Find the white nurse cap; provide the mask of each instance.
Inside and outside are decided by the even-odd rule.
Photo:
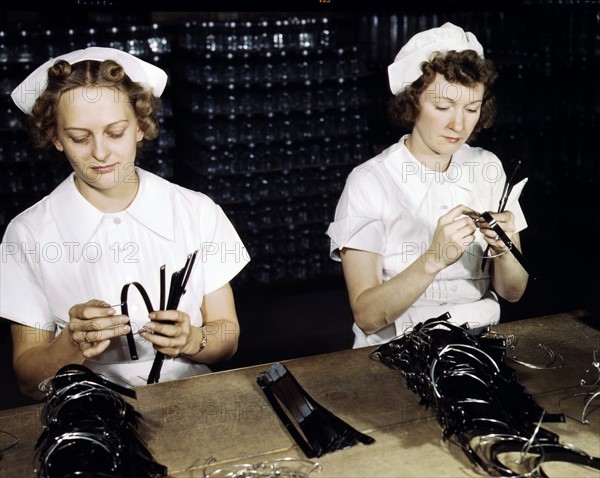
[[[72,64],[87,60],[101,61],[110,59],[121,65],[126,73],[132,81],[141,83],[150,88],[154,95],[158,97],[162,94],[167,82],[167,74],[160,68],[123,51],[111,48],[99,47],[89,47],[89,48],[73,51],[47,61],[30,74],[26,79],[13,90],[11,96],[16,105],[24,112],[30,115],[35,102],[41,95],[47,86],[48,82],[48,69],[58,60],[64,60]]]
[[[422,75],[421,63],[429,60],[432,53],[454,50],[456,51],[473,50],[482,58],[484,57],[483,47],[472,32],[466,32],[461,28],[448,22],[440,27],[434,28],[415,34],[400,50],[392,64],[388,66],[389,83],[392,93],[396,95]]]

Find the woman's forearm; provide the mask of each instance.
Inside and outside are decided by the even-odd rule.
[[[407,310],[424,293],[440,270],[440,265],[433,260],[429,254],[423,254],[406,269],[391,279],[363,291],[351,304],[354,319],[359,328],[366,334],[371,334],[392,323]]]
[[[193,356],[188,353],[182,353],[187,358],[196,362],[209,364],[216,363],[231,358],[237,350],[239,337],[239,324],[225,319],[220,319],[208,323],[201,327],[192,327],[192,332],[191,343],[189,347]]]
[[[517,302],[523,295],[527,286],[528,280],[528,274],[518,261],[509,251],[497,258],[493,259],[491,280],[495,291],[504,299],[510,302]]]
[[[52,340],[52,334],[36,329],[19,325],[11,325],[14,352],[13,357],[13,365],[19,386],[22,392],[30,397],[38,399],[43,397],[43,393],[38,388],[40,383],[47,378],[53,377],[60,368],[66,365],[74,363],[82,364],[85,360],[79,348],[71,342],[68,331],[60,334]]]

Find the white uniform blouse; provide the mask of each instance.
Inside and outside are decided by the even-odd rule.
[[[73,305],[98,298],[111,304],[120,304],[121,290],[124,284],[137,281],[146,289],[155,309],[159,308],[160,290],[160,267],[166,265],[167,293],[172,273],[183,268],[188,255],[199,250],[185,293],[181,299],[178,309],[187,312],[194,326],[202,325],[201,306],[203,297],[228,283],[249,261],[249,256],[237,233],[219,206],[203,194],[173,184],[162,178],[138,168],[139,190],[134,200],[126,210],[116,213],[103,213],[90,204],[77,190],[72,175],[63,182],[48,196],[16,217],[8,226],[1,246],[0,301],[0,316],[36,329],[44,329],[60,333],[69,322],[68,311]],[[139,360],[131,361],[125,337],[113,340],[107,351],[97,357],[85,361],[85,365],[115,381],[132,386],[145,384],[155,355],[152,345],[136,333],[135,337]],[[210,371],[209,367],[180,358],[164,360],[160,381],[166,381]],[[134,287],[129,287],[129,315],[134,333],[149,321],[148,312],[140,295]]]
[[[342,248],[351,248],[383,255],[383,281],[388,280],[401,272],[421,256],[431,243],[438,218],[457,205],[462,204],[480,212],[497,210],[506,177],[501,162],[494,154],[483,149],[464,145],[454,154],[449,168],[443,174],[430,170],[412,156],[404,143],[406,135],[399,142],[354,169],[349,176],[335,212],[335,218],[327,230],[331,243],[331,258],[340,261],[339,252]],[[468,322],[473,327],[484,326],[499,321],[500,309],[497,297],[489,288],[490,282],[488,268],[481,273],[481,257],[486,244],[479,232],[476,241],[470,245],[461,259],[438,274],[433,282],[416,302],[392,324],[371,335],[366,335],[354,323],[355,347],[379,344],[388,341],[419,322],[450,312],[453,322],[461,324]],[[518,232],[527,226],[518,198],[525,181],[513,189],[506,209],[514,213]],[[449,249],[441,253],[453,254],[453,250]]]

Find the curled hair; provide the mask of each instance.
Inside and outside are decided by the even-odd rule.
[[[132,107],[137,118],[138,124],[144,135],[144,139],[155,139],[158,135],[159,125],[156,115],[160,106],[160,99],[154,96],[152,92],[141,84],[131,80],[120,65],[112,60],[97,61],[89,60],[78,62],[72,65],[64,60],[59,60],[48,69],[48,85],[36,101],[28,118],[28,128],[34,142],[40,148],[47,149],[52,146],[52,141],[56,136],[56,118],[57,106],[62,95],[75,88],[94,86],[112,88],[126,95],[127,101]]]
[[[401,128],[412,129],[420,113],[420,99],[422,94],[433,82],[437,74],[441,74],[449,83],[457,83],[471,88],[479,84],[483,84],[484,92],[480,117],[473,131],[474,134],[484,128],[489,128],[493,123],[496,114],[495,97],[491,88],[497,77],[497,73],[491,61],[481,58],[474,50],[456,51],[452,50],[444,53],[435,52],[430,61],[426,61],[421,64],[422,75],[410,85],[389,101],[389,113],[392,123]]]

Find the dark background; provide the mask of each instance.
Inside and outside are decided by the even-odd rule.
[[[385,70],[403,43],[418,31],[451,21],[476,35],[500,73],[496,89],[499,108],[496,125],[480,134],[476,144],[494,151],[508,168],[520,159],[524,175],[530,177],[521,201],[530,226],[522,234],[525,254],[536,268],[537,276],[518,305],[502,303],[502,322],[597,305],[599,289],[597,240],[600,218],[597,211],[600,164],[596,144],[599,133],[600,6],[594,1],[528,2],[371,2],[367,5],[333,0],[329,4],[314,2],[285,2],[288,12],[270,11],[270,3],[257,4],[256,11],[199,12],[191,3],[177,2],[145,12],[108,6],[93,10],[91,2],[55,3],[62,13],[61,20],[50,22],[46,12],[25,1],[20,10],[0,12],[0,63],[2,92],[0,118],[0,226],[3,230],[13,216],[48,193],[69,171],[63,160],[33,150],[23,130],[23,115],[12,106],[8,94],[33,66],[71,49],[82,48],[91,40],[102,46],[114,45],[135,52],[141,42],[164,38],[168,47],[147,52],[147,56],[170,72],[161,142],[144,154],[139,164],[176,182],[205,192],[219,202],[234,223],[254,259],[242,275],[233,281],[242,333],[238,355],[218,370],[348,348],[352,345],[351,316],[339,265],[328,259],[328,243],[325,232],[348,171],[397,140],[402,133],[389,126],[385,106],[390,97]],[[271,86],[262,81],[223,80],[223,66],[255,65],[264,61],[264,53],[224,50],[207,50],[207,31],[217,32],[224,41],[246,23],[257,32],[264,18],[266,33],[291,32],[277,52],[286,51],[289,69],[307,59],[309,71],[321,60],[330,61],[344,73],[306,82],[298,71],[286,80],[276,77]],[[7,321],[0,320],[0,358],[1,408],[30,403],[17,392],[10,364],[11,347]],[[208,112],[206,98],[242,97],[244,92],[254,95],[271,94],[277,99],[296,97],[269,117],[256,102],[244,109],[239,101],[230,102],[230,112]],[[214,84],[191,80],[185,69],[200,65],[218,70]],[[265,140],[271,130],[255,127],[274,120],[276,131],[299,130],[304,134]],[[291,44],[304,29],[325,44]],[[223,141],[208,138],[222,126]],[[249,125],[252,134],[244,136],[241,125]],[[241,6],[224,2],[222,8]],[[329,33],[323,41],[323,24]],[[306,120],[307,129],[297,127]]]

